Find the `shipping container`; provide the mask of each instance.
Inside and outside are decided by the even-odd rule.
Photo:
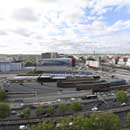
[[[125,85],[126,84],[126,80],[122,79],[118,80],[114,80],[110,82],[111,87],[112,86]]]

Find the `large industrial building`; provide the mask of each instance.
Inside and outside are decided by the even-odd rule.
[[[46,58],[44,59],[40,59],[38,62],[37,67],[36,65],[36,70],[49,71],[68,71],[72,70],[72,69],[75,65],[75,60],[72,58]]]

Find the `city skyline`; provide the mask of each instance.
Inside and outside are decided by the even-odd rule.
[[[72,53],[93,53],[94,51],[97,53],[129,53],[130,51],[130,1],[128,0],[70,0],[72,1],[66,0],[3,0],[5,1],[0,0],[1,4],[0,5],[0,54],[40,54],[43,52],[47,52]]]

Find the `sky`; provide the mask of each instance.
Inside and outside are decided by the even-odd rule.
[[[0,54],[40,54],[43,52],[47,52],[72,53],[93,53],[94,51],[97,53],[130,53],[130,0],[0,0]]]

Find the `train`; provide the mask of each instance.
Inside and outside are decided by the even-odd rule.
[[[125,81],[127,80],[121,79],[113,79],[108,81],[104,80],[98,80],[94,79],[96,80],[81,81],[77,82],[79,81],[72,82],[62,81],[58,81],[57,83],[57,87],[62,88],[76,88],[77,91],[84,90],[92,90],[93,93],[98,92],[105,92],[117,89],[126,89],[130,87],[130,85]]]
[[[76,80],[67,80],[63,82],[64,81],[58,80],[57,83],[57,87],[60,88],[75,88],[76,85],[81,84],[79,85],[83,84],[87,85],[86,84],[101,83],[105,82],[105,80],[101,80],[91,79],[86,78],[86,79],[78,81]]]
[[[39,76],[37,79],[37,81],[41,83],[48,82],[56,82],[60,81],[58,82],[63,81],[67,81],[71,82],[76,81],[80,81],[93,80],[100,79],[100,76],[96,75],[87,75],[89,76],[85,75],[51,75],[53,76],[49,75],[41,75],[43,76]]]

